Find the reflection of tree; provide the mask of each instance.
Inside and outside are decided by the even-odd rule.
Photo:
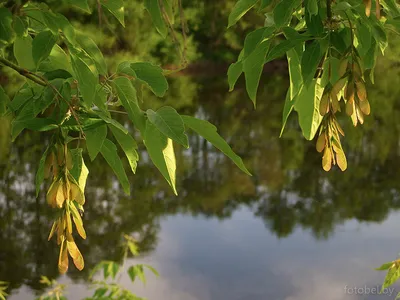
[[[87,277],[88,270],[101,259],[119,259],[121,250],[119,244],[121,232],[136,235],[143,255],[156,248],[161,217],[179,214],[225,219],[242,206],[248,206],[256,217],[263,219],[268,229],[279,237],[288,237],[297,226],[309,231],[318,239],[325,239],[333,234],[337,226],[350,219],[368,222],[382,222],[392,209],[400,208],[399,151],[399,126],[397,121],[400,114],[396,93],[390,89],[398,84],[398,77],[387,73],[397,74],[398,70],[384,66],[377,70],[376,84],[369,94],[371,105],[376,108],[363,126],[354,129],[347,119],[342,121],[346,134],[344,146],[349,159],[349,169],[343,173],[337,170],[326,173],[320,168],[321,161],[313,143],[304,141],[298,128],[295,112],[290,118],[283,138],[279,139],[282,106],[287,83],[282,76],[264,77],[255,111],[240,82],[235,92],[228,93],[226,83],[215,79],[182,77],[172,78],[167,98],[160,100],[145,93],[143,106],[154,107],[173,104],[181,112],[209,119],[242,157],[253,174],[251,178],[242,173],[226,158],[198,136],[190,135],[191,148],[188,152],[177,145],[176,152],[178,163],[178,197],[173,196],[167,184],[143,152],[136,175],[128,175],[132,188],[131,197],[124,195],[110,170],[101,157],[88,164],[90,170],[84,219],[88,236],[86,241],[77,241],[85,257],[86,267],[82,273],[72,268],[68,274],[76,280]],[[33,181],[44,146],[38,134],[27,133],[20,136],[10,148],[8,121],[0,120],[0,278],[12,281],[12,290],[24,283],[37,290],[39,275],[57,276],[57,249],[54,242],[46,242],[53,213],[45,204],[43,191],[39,200],[35,199]]]

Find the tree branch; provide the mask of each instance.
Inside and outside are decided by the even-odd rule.
[[[41,79],[34,73],[26,69],[22,68],[15,64],[11,62],[4,58],[0,57],[0,63],[8,67],[13,69],[19,73],[21,75],[31,80],[40,85],[45,86],[47,85],[46,82]]]
[[[65,101],[68,106],[70,111],[80,127],[82,126],[81,125],[78,117],[76,114],[74,109],[68,101],[68,100],[64,98],[55,86],[51,84],[48,80],[40,75],[37,74],[26,69],[20,67],[4,58],[0,57],[0,63],[4,65],[13,69],[23,76],[42,86],[49,86],[61,99]],[[81,127],[82,135],[84,136],[84,134]]]
[[[332,18],[332,14],[331,1],[333,0],[327,0],[326,5],[327,3],[327,17],[329,22],[330,22]]]

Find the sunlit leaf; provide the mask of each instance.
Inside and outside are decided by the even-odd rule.
[[[298,94],[294,108],[298,113],[299,117],[299,121],[304,137],[309,140],[313,139],[317,131],[322,120],[322,117],[319,112],[320,100],[323,90],[314,78],[308,86],[304,85],[302,87]]]
[[[238,0],[236,3],[229,16],[228,24],[228,28],[235,24],[239,19],[255,5],[258,1],[259,0]]]
[[[124,5],[123,0],[100,0],[100,2],[110,13],[114,15],[116,19],[120,22],[122,26],[125,26],[124,15],[125,11],[124,10]]]
[[[150,157],[155,166],[156,166],[172,188],[175,194],[177,194],[176,187],[176,162],[175,155],[173,147],[172,140],[168,138],[162,133],[148,120],[146,123],[146,130],[144,136],[144,142]]]

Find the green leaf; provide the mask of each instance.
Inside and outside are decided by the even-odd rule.
[[[95,111],[96,115],[100,117],[102,120],[108,124],[109,124],[121,131],[125,134],[129,133],[128,132],[128,130],[121,124],[115,120],[110,117],[106,115],[104,114],[106,113],[99,111]]]
[[[325,29],[324,25],[321,18],[320,14],[312,15],[307,11],[306,10],[305,19],[306,23],[309,33],[314,36],[320,36],[324,33]]]
[[[361,56],[364,56],[368,51],[371,46],[371,44],[372,38],[370,28],[367,26],[362,21],[358,21],[360,22],[357,22],[357,28],[356,33],[359,44],[357,48],[357,49]]]
[[[301,62],[302,77],[304,81],[304,84],[307,85],[311,82],[314,77],[321,58],[321,53],[319,41],[315,40],[311,43],[306,45],[304,53]]]
[[[111,268],[110,272],[113,279],[115,279],[115,278],[118,273],[119,269],[119,265],[116,263],[114,262],[110,264]]]
[[[128,272],[128,274],[133,284],[134,280],[135,282],[136,277],[137,273],[136,275],[136,270],[135,266],[130,266],[127,272]]]
[[[70,172],[73,177],[74,177],[82,191],[85,191],[86,183],[89,172],[88,168],[87,168],[82,155],[82,148],[78,148],[76,149],[72,149],[71,152],[73,167]]]
[[[126,110],[130,119],[133,123],[136,128],[141,132],[143,137],[146,127],[146,123],[145,125],[146,120],[143,111],[139,107],[137,101],[136,91],[129,80],[125,77],[119,77],[113,80],[115,85],[119,99]]]
[[[109,127],[111,130],[115,138],[121,147],[123,151],[124,151],[130,165],[131,169],[133,173],[136,173],[136,169],[138,160],[139,160],[139,156],[137,152],[137,144],[133,137],[128,133],[125,133],[118,128],[114,126],[110,125]]]
[[[229,91],[233,91],[235,85],[238,79],[243,72],[243,66],[242,61],[238,61],[234,63],[233,63],[229,66],[227,76],[228,74]]]
[[[117,73],[120,74],[126,74],[133,77],[137,77],[136,73],[133,71],[130,65],[131,65],[131,63],[127,61],[120,63],[117,68]]]
[[[398,5],[395,0],[383,0],[381,1],[384,7],[393,18],[396,17],[398,17],[400,14],[399,6]]]
[[[271,4],[272,2],[272,0],[261,0],[260,9],[261,10],[265,8]]]
[[[159,4],[159,0],[145,0],[144,2],[145,8],[149,13],[153,22],[153,23],[157,30],[164,39],[167,36],[168,30],[163,18]]]
[[[388,262],[383,264],[378,268],[374,269],[376,270],[381,271],[387,270],[393,266],[394,266],[394,261],[390,261],[392,262]]]
[[[55,45],[52,50],[49,56],[46,60],[42,61],[38,69],[39,71],[46,72],[52,71],[57,69],[61,69],[65,70],[71,74],[71,75],[75,75],[71,66],[71,61],[65,52],[59,45]]]
[[[246,59],[256,48],[258,45],[266,39],[270,38],[275,31],[275,27],[264,27],[259,29],[258,29],[251,32],[246,36],[244,44],[242,60]]]
[[[384,282],[381,289],[381,294],[385,288],[387,288],[397,281],[400,277],[400,269],[397,265],[395,266],[390,268],[384,280]]]
[[[217,129],[215,126],[207,121],[198,119],[184,115],[186,116],[181,116],[186,126],[190,128],[209,142],[215,147],[221,151],[235,163],[242,171],[251,176],[251,173],[247,169],[243,163],[242,159],[236,154],[235,154],[231,148],[222,137],[218,134]]]
[[[289,71],[290,83],[290,100],[291,100],[297,95],[300,90],[302,82],[303,82],[301,72],[300,59],[298,53],[293,49],[292,49],[287,52],[288,67]]]
[[[290,89],[289,89],[286,94],[284,108],[283,107],[282,120],[282,126],[280,134],[280,137],[282,137],[287,121],[289,116],[293,110],[294,109],[295,101],[295,100],[297,98],[291,99],[290,94]]]
[[[87,64],[80,58],[75,56],[71,56],[73,69],[75,73],[77,81],[78,79],[79,90],[82,95],[83,99],[87,106],[91,107],[96,91],[96,86],[98,79],[92,72]]]
[[[32,52],[32,38],[29,36],[25,37],[18,37],[15,39],[14,46],[13,44],[14,55],[19,65],[20,66],[29,70],[34,70],[35,68],[35,63],[33,59]]]
[[[76,120],[72,117],[61,125],[61,128],[68,130],[76,131],[80,132],[82,130],[86,131],[89,130],[94,129],[105,124],[105,123],[102,119],[96,118],[91,118],[84,116],[86,117],[80,118],[80,124],[78,124]]]
[[[107,135],[107,127],[106,125],[102,125],[93,129],[85,131],[86,141],[86,147],[87,147],[90,159],[93,161],[102,148],[102,147]]]
[[[143,265],[143,266],[150,270],[156,277],[159,277],[160,276],[157,270],[151,266],[146,264]]]
[[[333,85],[340,79],[339,76],[338,70],[339,70],[340,63],[339,59],[338,59],[334,57],[328,57],[325,61],[323,65],[323,71],[321,79],[321,86],[324,87],[329,83]]]
[[[41,184],[43,183],[44,179],[44,173],[45,163],[49,149],[49,147],[47,147],[40,160],[38,169],[36,175],[35,179],[36,191],[36,197],[38,197],[40,190]]]
[[[342,11],[349,11],[353,8],[348,2],[344,1],[339,1],[341,2],[336,2],[337,4],[333,6],[332,11],[335,13]]]
[[[68,0],[70,4],[90,14],[91,12],[89,5],[87,0]]]
[[[301,88],[302,80],[300,63],[300,59],[298,53],[295,49],[292,49],[287,52],[288,67],[289,71],[290,82],[290,86],[286,95],[285,102],[282,119],[282,126],[280,136],[282,136],[287,120],[290,114],[293,110],[295,102],[295,99]]]
[[[15,32],[18,37],[26,37],[28,34],[28,25],[25,18],[21,18],[18,16],[14,16],[13,23],[13,28]]]
[[[307,0],[306,3],[306,7],[310,15],[317,15],[318,13],[318,0]]]
[[[16,138],[22,131],[25,127],[25,122],[32,120],[35,116],[33,112],[34,111],[32,101],[24,106],[23,107],[17,116],[12,122],[12,127],[11,132],[12,140],[13,142]]]
[[[254,106],[256,106],[256,97],[260,79],[264,65],[265,57],[270,46],[270,41],[267,40],[259,44],[253,52],[244,60],[243,65],[243,70],[245,75],[246,85],[246,89],[248,94],[250,98],[253,102]]]
[[[14,36],[14,31],[12,27],[12,23],[13,21],[11,12],[6,8],[0,8],[0,47],[4,44],[11,42]]]
[[[96,289],[95,294],[94,292],[93,298],[98,299],[103,299],[103,296],[108,292],[108,288],[104,287]]]
[[[187,135],[185,133],[185,127],[182,119],[175,109],[171,107],[166,106],[162,107],[155,112],[151,109],[147,110],[147,116],[149,121],[162,133],[176,142],[182,145],[186,148],[189,148],[188,139]]]
[[[96,67],[99,73],[103,75],[107,75],[108,71],[107,69],[107,65],[105,61],[102,53],[93,40],[88,37],[88,36],[81,33],[80,33],[75,36],[77,37],[76,38],[77,42],[81,45],[82,49],[92,58],[96,65]]]
[[[300,0],[282,0],[282,1],[278,3],[275,7],[273,12],[274,14],[274,18],[275,24],[277,28],[288,25],[288,24],[292,17],[293,11],[299,4]]]
[[[54,120],[47,118],[34,118],[32,119],[22,120],[18,120],[14,122],[14,125],[18,124],[18,126],[23,126],[23,128],[41,132],[53,130],[58,128],[58,126]]]
[[[309,85],[303,85],[297,97],[294,107],[298,113],[300,126],[302,130],[304,137],[309,140],[313,139],[318,129],[323,117],[320,115],[319,110],[320,99],[322,95],[323,90],[314,78]]]
[[[122,163],[118,155],[117,150],[117,149],[114,143],[107,139],[105,139],[101,149],[101,153],[109,165],[113,170],[117,177],[123,188],[125,193],[128,195],[130,194],[130,184],[126,174]]]
[[[50,54],[57,40],[57,37],[53,35],[51,31],[48,30],[40,32],[33,40],[32,45],[32,54],[34,62],[35,62],[36,66],[39,66],[40,62],[47,58]]]
[[[163,74],[163,70],[158,66],[145,62],[139,62],[137,63],[132,63],[131,66],[132,69],[135,73],[138,79],[147,85],[154,94],[159,97],[163,97],[168,88],[168,83],[166,79]]]
[[[144,143],[147,149],[149,155],[151,159],[154,164],[159,170],[164,177],[172,188],[175,194],[177,195],[176,186],[176,161],[173,146],[172,140],[168,138],[162,133],[147,119],[146,128],[144,136]]]
[[[229,16],[228,23],[228,28],[235,24],[239,19],[243,17],[243,15],[249,11],[258,1],[259,0],[239,0],[235,5],[232,10]]]
[[[302,41],[285,40],[280,43],[272,48],[268,53],[267,58],[266,56],[265,62],[269,62],[281,57],[288,51],[296,46],[296,45],[301,43]]]
[[[9,104],[9,108],[14,112],[21,108],[24,104],[28,102],[28,100],[32,99],[33,98],[33,94],[31,89],[27,88],[24,87],[28,86],[25,84],[16,94],[13,99]]]
[[[120,22],[122,26],[125,26],[124,17],[124,5],[123,0],[100,0],[100,3],[112,14],[113,14],[116,19]]]

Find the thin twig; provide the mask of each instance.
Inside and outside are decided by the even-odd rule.
[[[42,86],[46,86],[47,85],[46,82],[40,79],[35,76],[36,74],[24,68],[22,68],[15,64],[11,62],[4,58],[0,57],[0,63],[15,70],[16,71],[21,75],[29,79]]]
[[[168,15],[165,10],[164,4],[162,0],[158,0],[159,5],[164,19],[166,23],[169,30],[170,30],[173,41],[181,57],[182,63],[184,62],[184,59],[182,50],[180,46],[180,44],[176,36],[175,32],[169,19]]]
[[[13,69],[23,76],[42,86],[48,86],[53,89],[53,90],[59,97],[65,101],[74,117],[84,136],[84,134],[82,130],[82,127],[79,121],[79,119],[70,103],[65,99],[55,86],[50,83],[47,79],[40,75],[23,68],[20,67],[4,58],[0,58],[0,62],[4,65]]]
[[[185,18],[183,9],[182,4],[182,0],[178,0],[180,14],[181,24],[182,33],[183,43],[183,62],[186,66],[187,62],[186,54],[187,50],[187,39],[186,34],[187,30]]]
[[[99,27],[102,27],[102,12],[100,0],[97,0],[97,7],[98,13],[99,23]]]

